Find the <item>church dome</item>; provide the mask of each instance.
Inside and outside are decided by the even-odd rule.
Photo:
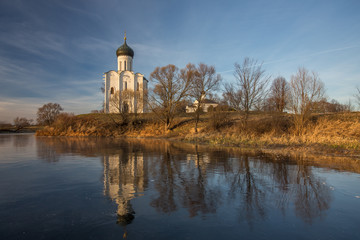
[[[118,56],[124,55],[133,57],[134,55],[134,51],[127,45],[126,40],[126,35],[124,38],[124,44],[122,45],[117,49],[116,54]]]

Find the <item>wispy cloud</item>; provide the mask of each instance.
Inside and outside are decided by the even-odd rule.
[[[306,59],[314,56],[325,55],[330,53],[339,52],[351,49],[360,48],[360,44],[355,44],[357,45],[354,45],[343,47],[336,48],[324,50],[316,52],[309,54],[291,57],[278,59],[274,60],[269,60],[262,63],[257,64],[259,65],[261,64],[264,65],[270,65],[276,63],[286,62]],[[234,72],[234,69],[230,70],[226,70],[218,72],[221,74],[224,73]]]
[[[13,32],[6,34],[0,34],[0,44],[5,44],[9,46],[14,47],[23,51],[29,53],[49,59],[53,59],[57,57],[56,54],[64,55],[62,54],[71,55],[65,45],[66,40],[60,35],[48,32],[40,31],[35,32],[26,30],[22,31]]]
[[[79,14],[85,16],[90,19],[98,20],[102,20],[102,16],[99,14],[97,14],[93,11],[85,10],[84,5],[82,8],[78,8],[70,5],[68,4],[66,4],[62,1],[59,1],[55,2],[56,5],[72,12],[75,14]],[[86,3],[88,3],[87,1]]]
[[[304,55],[296,56],[289,58],[285,58],[276,60],[272,60],[264,62],[263,64],[266,65],[282,62],[294,61],[300,59],[302,60],[305,59],[315,56],[323,55],[331,53],[343,51],[360,47],[360,43],[356,45],[348,46],[344,47],[329,49],[321,51],[316,52],[309,54]]]

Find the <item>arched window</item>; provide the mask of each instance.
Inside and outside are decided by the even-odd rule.
[[[127,90],[127,82],[124,82],[124,89]]]
[[[114,88],[112,86],[110,93],[113,94],[114,94]]]
[[[137,91],[141,90],[140,89],[139,82],[137,82]]]
[[[126,61],[124,61],[124,69],[126,72]]]
[[[121,60],[119,65],[120,67],[119,66],[120,70],[119,68],[120,72],[122,69],[122,61]]]

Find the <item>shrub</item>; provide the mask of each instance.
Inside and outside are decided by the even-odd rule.
[[[70,127],[74,127],[74,126],[76,122],[76,118],[73,113],[62,113],[58,115],[55,121],[52,125],[54,127],[60,131],[63,131],[69,128]]]
[[[18,131],[26,127],[30,126],[33,120],[32,119],[28,119],[23,117],[18,117],[14,119],[15,131]]]
[[[289,132],[292,127],[292,122],[290,118],[282,115],[276,114],[272,115],[268,115],[257,117],[254,116],[247,121],[244,125],[242,120],[241,123],[243,123],[238,126],[238,131],[240,132],[244,132],[257,135],[260,135],[268,133],[274,133],[278,135],[284,134]]]
[[[230,122],[230,116],[229,112],[225,111],[220,107],[219,106],[215,108],[212,108],[211,111],[209,111],[209,119],[208,126],[209,128],[214,130],[218,130],[222,127],[229,124]],[[210,110],[210,108],[208,109]]]

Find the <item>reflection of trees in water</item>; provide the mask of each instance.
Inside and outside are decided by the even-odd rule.
[[[257,168],[264,170],[263,175],[271,178],[276,189],[271,192],[272,198],[276,201],[276,205],[284,214],[289,207],[289,203],[293,201],[295,208],[295,214],[307,223],[311,223],[313,219],[323,216],[330,205],[331,199],[330,189],[325,184],[325,179],[317,176],[312,172],[312,167],[308,161],[305,161],[303,157],[298,156],[295,158],[291,159],[284,157],[277,157],[277,159],[266,157],[262,163],[266,163],[266,168]]]
[[[22,134],[20,135],[13,135],[13,143],[15,147],[25,147],[29,145],[30,143],[31,138],[33,138],[33,135],[26,134]]]
[[[188,164],[186,169],[180,171],[177,168],[177,173],[183,190],[181,194],[182,196],[182,205],[187,208],[191,217],[196,216],[200,211],[202,214],[211,213],[215,213],[217,208],[220,203],[221,199],[220,197],[221,193],[219,189],[215,187],[209,187],[207,175],[206,165],[210,158],[209,158],[208,154],[199,153],[197,145],[195,148],[195,153],[192,158],[188,159],[193,161],[193,164]]]
[[[170,150],[167,149],[159,158],[159,167],[151,166],[158,171],[152,171],[152,175],[156,175],[155,182],[155,188],[159,193],[159,197],[151,202],[151,206],[156,208],[159,211],[166,213],[172,212],[177,209],[175,200],[174,196],[177,187],[174,178],[174,166],[172,165],[179,163],[172,161],[172,157]]]
[[[19,148],[27,147],[33,141],[30,141],[34,138],[33,134],[0,134],[0,147],[1,145],[12,144],[14,147]]]
[[[8,144],[10,141],[12,137],[12,135],[6,134],[0,134],[0,146],[3,145]]]
[[[250,225],[256,218],[264,218],[267,212],[266,206],[270,203],[275,202],[275,205],[284,215],[289,208],[289,203],[293,202],[295,206],[295,214],[307,223],[311,223],[313,219],[323,216],[325,212],[329,207],[331,199],[330,190],[323,183],[325,180],[318,177],[311,172],[311,167],[301,157],[293,160],[287,159],[273,159],[266,156],[251,158],[246,154],[242,154],[237,156],[239,160],[239,165],[233,167],[233,170],[226,173],[228,180],[232,185],[229,192],[231,197],[239,200],[239,214],[242,219],[248,221]]]
[[[322,184],[324,180],[311,173],[311,167],[301,163],[299,158],[292,162],[288,159],[278,160],[271,159],[267,156],[248,153],[231,153],[224,151],[210,151],[204,152],[194,149],[193,155],[189,158],[189,154],[181,153],[173,154],[171,144],[167,150],[161,153],[160,161],[149,167],[158,170],[153,172],[158,197],[150,204],[159,211],[166,213],[177,210],[180,205],[189,211],[190,217],[199,214],[215,213],[221,203],[231,201],[237,210],[241,221],[244,220],[251,224],[257,219],[263,219],[268,211],[267,206],[274,205],[285,214],[289,207],[289,202],[294,202],[296,214],[306,222],[310,223],[312,219],[322,216],[325,210],[329,208],[331,198],[329,189]],[[214,179],[220,180],[218,184],[214,184]],[[186,158],[188,162],[184,164]]]
[[[153,177],[155,180],[155,187],[159,195],[151,202],[151,206],[155,207],[158,211],[167,213],[177,210],[179,204],[180,205],[188,209],[190,217],[196,216],[199,213],[205,214],[206,213],[215,212],[220,200],[219,196],[220,192],[215,188],[211,188],[207,182],[208,178],[206,176],[206,166],[204,163],[208,160],[208,155],[197,153],[189,156],[186,151],[179,151],[177,155],[172,151],[177,148],[172,145],[168,145],[165,152],[161,153],[160,163],[154,162],[154,168],[158,168],[158,171],[153,171]]]
[[[296,171],[295,164],[289,160],[289,158],[282,157],[278,156],[273,156],[275,157],[265,160],[270,164],[276,161],[276,164],[272,164],[272,166],[269,173],[277,184],[277,195],[275,199],[276,203],[276,207],[281,210],[284,216],[287,208],[289,204],[291,191],[291,182],[293,182],[293,177]]]
[[[316,217],[320,217],[324,215],[324,210],[328,209],[330,204],[329,200],[331,197],[329,188],[324,184],[325,180],[318,178],[312,173],[311,168],[302,158],[297,158],[297,166],[298,170],[296,178],[295,191],[295,208],[297,216],[301,217],[305,221],[309,223]]]
[[[265,204],[266,194],[269,190],[266,183],[262,178],[263,176],[255,172],[262,169],[259,168],[262,166],[253,166],[256,162],[250,160],[248,155],[246,154],[237,157],[238,162],[236,162],[236,166],[233,167],[231,171],[225,173],[229,181],[230,187],[229,196],[233,199],[238,202],[239,216],[241,220],[243,219],[247,221],[251,224],[254,219],[258,218],[264,218],[266,213],[265,208]]]
[[[56,150],[56,145],[52,144],[52,142],[45,141],[49,138],[37,138],[36,144],[37,154],[39,158],[44,160],[48,162],[55,162],[59,161],[59,157],[60,155]]]
[[[301,158],[292,159],[288,158],[275,158],[256,152],[243,152],[233,149],[210,149],[205,147],[180,143],[153,140],[128,140],[104,139],[49,138],[42,140],[38,140],[38,153],[49,159],[53,157],[46,148],[51,148],[55,156],[64,153],[76,153],[86,156],[102,156],[104,167],[104,193],[117,203],[118,222],[125,225],[130,223],[134,216],[134,210],[131,204],[131,200],[140,193],[144,192],[151,180],[156,193],[150,203],[158,212],[169,213],[176,211],[181,207],[187,209],[190,217],[216,213],[217,209],[225,204],[232,208],[237,209],[240,221],[247,221],[250,225],[257,219],[263,219],[267,214],[270,206],[275,206],[284,214],[294,205],[296,215],[309,224],[315,218],[323,216],[330,204],[331,198],[330,190],[323,184],[324,180],[312,173],[311,165]]]

